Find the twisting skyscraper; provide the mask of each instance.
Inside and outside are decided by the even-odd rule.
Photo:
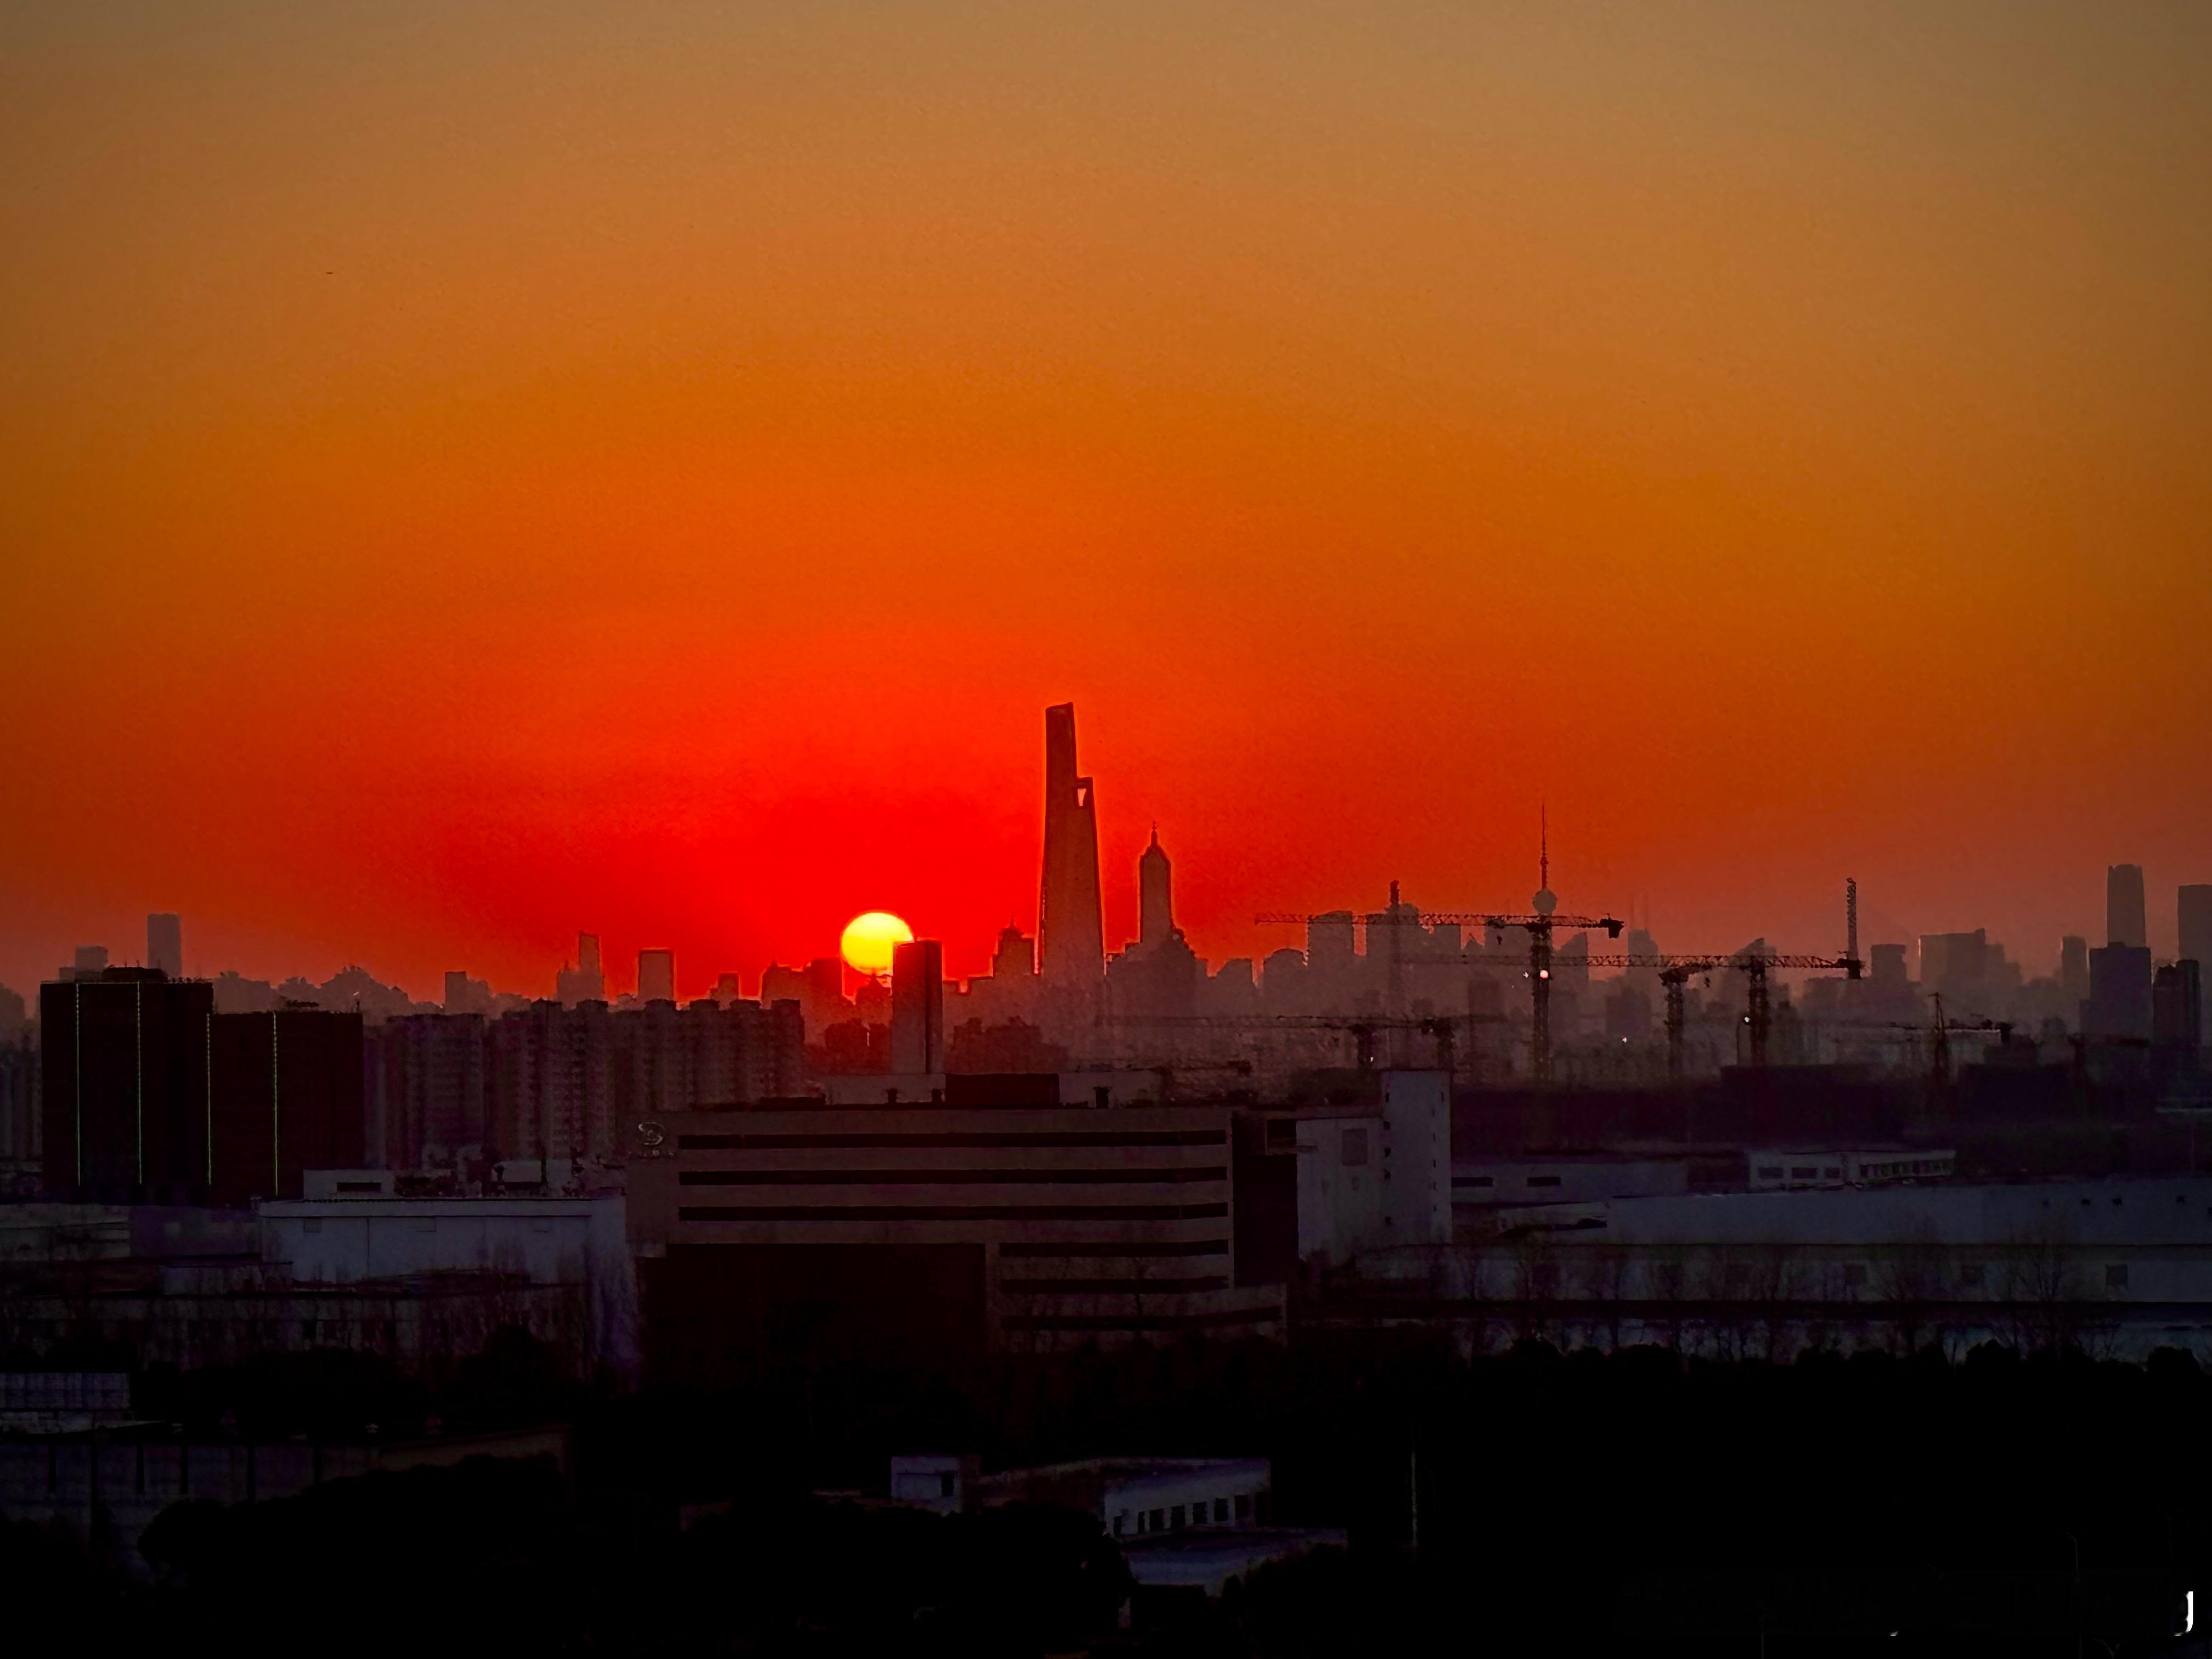
[[[1073,704],[1053,706],[1045,711],[1046,766],[1042,868],[1040,901],[1039,974],[1047,994],[1091,993],[1102,979],[1104,957],[1097,837],[1092,780],[1078,773]]]

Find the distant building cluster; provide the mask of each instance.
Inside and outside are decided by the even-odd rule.
[[[1570,915],[1552,891],[1547,846],[1528,909],[1432,913],[1392,892],[1383,908],[1276,917],[1303,934],[1263,960],[1207,963],[1176,923],[1174,865],[1156,827],[1137,861],[1138,937],[1109,952],[1103,926],[1097,785],[1079,767],[1072,705],[1045,711],[1043,833],[1036,929],[1009,922],[984,974],[948,979],[938,940],[899,943],[881,980],[824,956],[682,1001],[672,951],[640,951],[633,994],[617,994],[593,933],[533,999],[457,969],[428,1004],[350,967],[321,984],[190,975],[180,917],[149,915],[143,966],[87,945],[26,1004],[0,993],[0,1339],[33,1354],[120,1334],[180,1366],[334,1345],[424,1365],[515,1322],[564,1345],[579,1372],[711,1378],[763,1348],[956,1364],[974,1354],[1198,1338],[1291,1340],[1299,1328],[1431,1321],[1474,1347],[1525,1334],[1738,1351],[1754,1342],[1900,1343],[1926,1326],[1958,1339],[2212,1346],[2212,1103],[2203,1041],[2212,884],[2178,890],[2179,955],[2153,955],[2142,869],[2111,868],[2103,941],[2066,938],[2049,974],[2032,974],[1982,929],[1859,945],[1855,884],[1835,954],[1784,955],[1759,939],[1713,952],[1670,951],[1634,919]],[[1100,1499],[1135,1534],[1169,1530],[1178,1503]]]

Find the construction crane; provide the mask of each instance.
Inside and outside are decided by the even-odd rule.
[[[1526,967],[1531,986],[1531,1071],[1537,1084],[1549,1084],[1552,1075],[1549,1009],[1555,929],[1581,931],[1604,929],[1608,938],[1618,938],[1627,924],[1616,918],[1557,914],[1554,896],[1547,890],[1535,895],[1536,908],[1529,913],[1418,911],[1407,916],[1400,907],[1362,918],[1370,925],[1417,921],[1425,927],[1453,926],[1525,929],[1530,941]],[[1312,915],[1266,912],[1255,919],[1259,924],[1310,924],[1339,919],[1344,912]]]
[[[1952,1079],[1950,1040],[1954,1034],[1995,1032],[2001,1047],[2009,1042],[2014,1023],[1985,1018],[1974,1022],[1946,1018],[1941,993],[1930,993],[1934,1015],[1930,1032],[1930,1086],[1938,1091],[1948,1088]],[[1920,1028],[1906,1024],[1899,1029],[1917,1030]]]
[[[1851,980],[1861,978],[1863,965],[1855,958],[1744,951],[1729,955],[1679,955],[1649,953],[1593,953],[1577,959],[1578,965],[1595,968],[1656,969],[1665,996],[1665,1029],[1668,1041],[1669,1078],[1680,1081],[1684,1071],[1686,981],[1691,978],[1732,969],[1747,975],[1747,1011],[1742,1020],[1748,1029],[1750,1063],[1762,1066],[1768,1063],[1771,1021],[1768,974],[1775,969],[1843,970]],[[1473,963],[1517,965],[1518,957],[1489,955],[1467,958]]]

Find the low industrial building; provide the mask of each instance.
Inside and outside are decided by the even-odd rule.
[[[1267,1459],[1155,1458],[1099,1458],[1016,1470],[979,1478],[968,1488],[965,1507],[974,1509],[1014,1503],[1049,1504],[1083,1510],[1097,1517],[1103,1528],[1119,1540],[1199,1528],[1244,1528],[1265,1524],[1270,1517],[1271,1466]]]
[[[1515,1158],[1455,1158],[1452,1166],[1452,1199],[1455,1222],[1480,1220],[1500,1206],[1687,1193],[1691,1188],[1691,1164],[1687,1157],[1643,1158],[1596,1154]]]
[[[9,1281],[0,1300],[0,1349],[41,1357],[82,1340],[128,1343],[142,1362],[191,1367],[232,1364],[270,1353],[334,1346],[381,1353],[413,1370],[473,1351],[501,1326],[517,1326],[560,1347],[580,1370],[630,1373],[636,1356],[634,1284],[618,1198],[394,1199],[379,1193],[264,1204],[250,1212],[178,1206],[41,1203],[0,1206],[0,1268]],[[350,1172],[309,1172],[307,1185],[328,1190]]]
[[[1969,1182],[1832,1189],[1638,1197],[1501,1209],[1493,1234],[1440,1249],[1367,1252],[1310,1317],[1338,1325],[1431,1318],[1452,1325],[1470,1348],[1535,1335],[1571,1345],[1650,1342],[1726,1357],[1790,1357],[1808,1346],[1916,1349],[1934,1342],[1955,1352],[1987,1339],[2026,1349],[2066,1346],[2135,1359],[2165,1346],[2212,1358],[2212,1176],[2185,1175],[2022,1182]]]
[[[650,1362],[675,1371],[721,1368],[733,1355],[801,1342],[945,1361],[995,1349],[1043,1350],[1202,1332],[1279,1335],[1285,1300],[1280,1283],[1249,1283],[1237,1271],[1231,1106],[1060,1104],[1053,1074],[1031,1079],[950,1078],[943,1103],[841,1108],[811,1101],[669,1115],[639,1124],[628,1185],[630,1241],[639,1260]]]
[[[1753,1148],[1746,1154],[1748,1188],[1753,1191],[1836,1188],[1946,1179],[1956,1173],[1957,1154],[1948,1149],[1891,1146],[1844,1149]]]
[[[1216,1599],[1235,1593],[1261,1567],[1294,1559],[1322,1548],[1346,1548],[1349,1534],[1340,1528],[1256,1527],[1247,1530],[1164,1533],[1124,1541],[1123,1555],[1137,1589],[1135,1599],[1148,1622],[1170,1616],[1175,1601],[1182,1597]]]

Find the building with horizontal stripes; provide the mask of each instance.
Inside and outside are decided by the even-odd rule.
[[[1282,1287],[1240,1283],[1237,1259],[1231,1105],[962,1104],[964,1079],[952,1078],[944,1103],[860,1108],[793,1101],[725,1111],[672,1114],[636,1124],[629,1181],[630,1237],[640,1262],[649,1365],[716,1368],[763,1348],[842,1350],[935,1361],[989,1350],[1048,1350],[1193,1333],[1280,1334]]]

